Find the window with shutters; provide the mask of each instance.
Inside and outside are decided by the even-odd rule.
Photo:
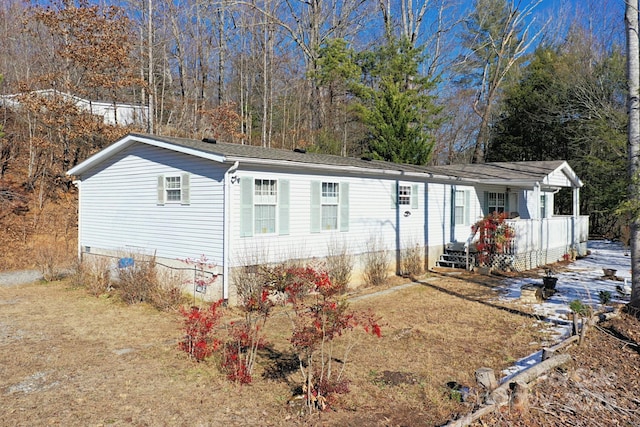
[[[175,204],[190,205],[190,174],[186,173],[183,173],[178,175],[157,175],[157,204],[161,206],[167,204]]]
[[[270,179],[255,179],[254,186],[254,220],[255,226],[254,230],[255,234],[268,234],[276,232],[276,218],[277,196],[277,181]]]

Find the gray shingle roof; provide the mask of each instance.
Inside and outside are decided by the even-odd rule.
[[[374,160],[365,160],[356,158],[280,149],[268,148],[256,146],[218,142],[214,143],[191,139],[142,134],[131,134],[131,136],[154,140],[224,157],[228,161],[243,160],[248,163],[255,162],[261,162],[265,160],[285,166],[303,167],[307,165],[311,167],[329,167],[337,169],[356,169],[364,171],[368,170],[372,172],[389,171],[422,175],[426,178],[445,179],[451,179],[464,182],[484,182],[503,183],[507,185],[513,181],[530,183],[542,181],[545,177],[566,163],[562,160],[548,161],[514,162],[502,162],[478,164],[467,164],[440,166],[420,166],[405,164],[398,164]]]

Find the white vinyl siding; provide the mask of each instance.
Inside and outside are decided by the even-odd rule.
[[[203,159],[142,144],[134,144],[83,175],[81,205],[83,220],[82,229],[79,237],[81,246],[126,252],[141,252],[169,259],[183,259],[204,254],[220,266],[222,266],[224,206],[224,167]],[[181,200],[176,202],[165,201],[166,193],[164,184],[166,177],[179,177],[181,186]]]

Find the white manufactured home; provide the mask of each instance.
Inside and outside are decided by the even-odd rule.
[[[426,267],[434,266],[449,245],[458,243],[466,245],[471,235],[471,225],[489,212],[510,212],[516,233],[512,269],[524,269],[556,261],[569,250],[585,253],[588,230],[588,218],[579,215],[579,188],[583,185],[565,161],[425,167],[310,153],[299,150],[282,150],[244,145],[137,134],[130,134],[71,169],[68,174],[76,177],[79,190],[79,254],[109,255],[140,252],[154,255],[165,264],[179,264],[181,259],[205,256],[216,263],[221,278],[211,290],[210,298],[233,297],[230,271],[239,266],[299,259],[321,259],[337,246],[345,249],[356,258],[354,280],[363,267],[361,256],[373,248],[390,254],[390,267],[400,274],[403,249],[419,247]],[[573,189],[573,214],[566,216],[553,216],[554,194],[564,187]]]

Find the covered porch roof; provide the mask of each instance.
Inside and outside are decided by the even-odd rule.
[[[533,188],[538,186],[542,188],[579,188],[584,185],[567,162],[562,160],[553,161],[502,162],[478,164],[467,164],[440,166],[426,167],[425,170],[434,174],[454,177],[462,182],[490,184],[517,187]]]

